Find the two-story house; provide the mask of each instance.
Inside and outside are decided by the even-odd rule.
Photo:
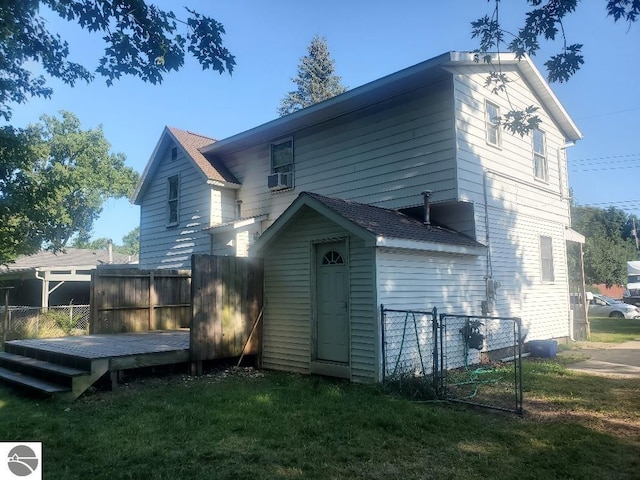
[[[429,309],[435,305],[442,311],[522,317],[530,339],[568,337],[571,331],[566,241],[581,241],[580,235],[570,230],[569,195],[565,149],[582,136],[531,60],[503,53],[493,61],[509,79],[508,94],[496,95],[484,85],[492,66],[476,61],[471,53],[449,52],[352,90],[331,99],[219,141],[171,128],[164,129],[132,200],[141,207],[140,260],[141,268],[189,268],[192,253],[265,257],[263,361],[266,367],[333,374],[359,380],[380,379],[379,304],[402,309]],[[539,107],[540,127],[525,137],[503,131],[498,121],[505,112],[531,105]]]

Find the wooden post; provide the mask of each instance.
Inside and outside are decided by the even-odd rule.
[[[90,307],[89,330],[89,334],[100,333],[99,324],[99,315],[97,293],[97,285],[99,277],[97,270],[91,270],[90,293]]]
[[[14,287],[3,287],[2,290],[5,290],[4,310],[3,319],[2,347],[3,351],[6,342],[8,329],[8,323],[9,313],[8,309],[9,297],[9,291]]]
[[[149,323],[148,330],[157,330],[157,326],[156,315],[155,309],[157,301],[157,295],[155,285],[155,276],[152,270],[149,275]]]

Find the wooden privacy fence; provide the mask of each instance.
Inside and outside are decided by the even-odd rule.
[[[191,348],[191,359],[196,370],[200,372],[203,360],[234,357],[246,354],[258,354],[261,350],[261,331],[260,324],[263,296],[263,263],[261,259],[202,255],[192,255],[192,266],[191,297],[192,301]]]
[[[134,268],[116,268],[106,265],[99,267],[92,272],[90,299],[91,306],[90,333],[117,333],[156,330],[169,330],[189,327],[191,319],[191,276],[188,270],[141,270]]]

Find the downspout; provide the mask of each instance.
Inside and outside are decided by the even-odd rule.
[[[558,152],[557,159],[559,191],[561,200],[567,199],[568,221],[568,228],[572,227],[571,210],[571,203],[569,193],[565,196],[565,180],[568,188],[568,166],[566,158],[566,149],[575,145],[575,142],[565,142],[565,144],[558,148]],[[568,280],[568,295],[569,313],[568,317],[569,329],[569,334],[570,340],[575,342],[574,333],[574,317],[572,308],[571,295],[570,280]],[[582,287],[581,290],[582,304],[585,314],[585,323],[588,323],[587,318],[587,308],[585,303],[584,284],[584,276],[582,273],[581,278]],[[568,274],[569,270],[569,261],[567,251],[567,246],[565,240],[565,254],[567,274],[567,278],[570,278]],[[583,255],[582,244],[580,244],[580,260],[581,270],[583,270]],[[563,164],[567,170],[562,169]]]
[[[483,190],[484,204],[485,226],[485,241],[487,249],[486,260],[485,294],[485,299],[482,303],[482,312],[485,316],[494,310],[494,299],[497,286],[496,282],[493,281],[493,275],[491,253],[490,223],[488,205],[488,172],[485,168],[483,171]]]
[[[488,192],[487,181],[488,171],[483,169],[483,189],[484,203],[485,225],[485,241],[487,248],[486,265],[487,277],[492,279],[492,275],[491,248],[491,244],[489,228],[490,224],[489,222],[488,199]]]
[[[34,275],[36,279],[41,280],[42,284],[41,297],[41,308],[48,308],[48,299],[49,295],[48,288],[48,281],[46,278],[46,272],[44,277],[39,276],[40,271],[37,269],[35,269],[35,275]]]

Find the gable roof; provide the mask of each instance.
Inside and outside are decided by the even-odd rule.
[[[209,183],[217,183],[223,186],[228,184],[239,185],[240,183],[230,171],[223,165],[218,162],[210,161],[201,153],[200,149],[217,141],[215,139],[202,135],[173,127],[166,126],[144,170],[133,194],[131,198],[133,203],[138,204],[145,187],[146,182],[154,173],[160,160],[160,156],[171,143],[175,143],[178,147],[182,149],[187,158],[191,159],[199,171]]]
[[[462,234],[434,225],[427,225],[398,211],[336,198],[332,198],[309,192],[302,192],[288,208],[262,235],[252,247],[252,252],[259,252],[276,239],[280,230],[290,223],[306,208],[311,208],[362,239],[369,246],[412,249],[475,255],[483,254],[486,249],[484,245]]]
[[[14,262],[9,264],[0,266],[0,275],[7,273],[30,270],[75,267],[93,267],[101,264],[105,264],[109,263],[109,255],[107,250],[99,250],[71,248],[67,248],[61,252],[42,251],[32,255],[18,257]],[[113,264],[129,264],[138,259],[131,256],[115,252],[112,253]]]
[[[486,64],[475,61],[474,53],[451,51],[348,91],[342,94],[219,141],[205,146],[201,150],[208,158],[258,143],[270,142],[274,139],[365,107],[419,87],[430,81],[449,76],[456,67],[474,67],[485,68]],[[545,80],[528,56],[519,59],[512,53],[493,54],[493,61],[504,66],[513,65],[540,100],[542,105],[563,132],[568,141],[574,141],[583,138],[581,133]]]

